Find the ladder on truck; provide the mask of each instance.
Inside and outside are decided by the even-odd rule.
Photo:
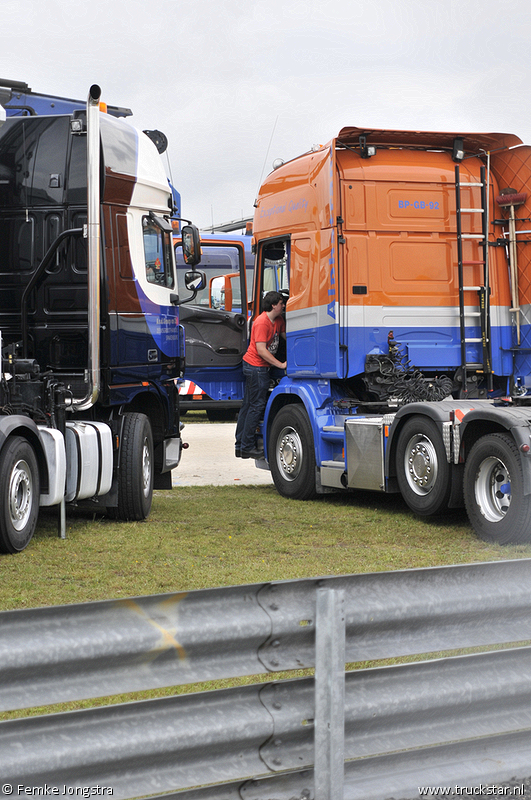
[[[462,396],[466,397],[472,387],[477,385],[477,373],[485,375],[488,390],[492,391],[492,370],[490,328],[490,299],[488,249],[488,211],[486,170],[484,166],[481,167],[479,182],[461,181],[459,165],[455,166],[455,184],[458,266],[461,363]],[[461,202],[461,188],[480,188],[481,206],[476,208],[462,207]],[[463,232],[463,215],[477,215],[481,215],[481,233]],[[464,285],[464,270],[465,266],[479,266],[481,274],[480,285]],[[465,241],[477,241],[482,257],[478,260],[464,260],[463,253]],[[467,344],[476,343],[481,345],[481,362],[468,362],[467,357]],[[478,310],[467,310],[465,306],[465,292],[478,292]],[[474,325],[476,328],[479,320],[481,337],[467,337],[466,328]],[[469,230],[473,226],[466,226]]]

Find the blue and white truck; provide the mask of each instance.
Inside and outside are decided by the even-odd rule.
[[[151,138],[115,115],[100,112],[100,88],[93,85],[83,109],[68,108],[65,114],[28,113],[28,96],[6,103],[7,118],[0,127],[0,348],[0,553],[22,551],[32,538],[41,506],[57,506],[63,536],[66,503],[91,505],[119,519],[144,519],[150,512],[153,488],[171,486],[171,470],[180,462],[181,446],[177,380],[183,374],[184,334],[179,324],[177,284],[172,236],[173,198],[157,148]],[[183,227],[189,268],[200,259],[199,236],[194,226]],[[191,271],[186,279],[192,290],[202,287],[202,274]]]

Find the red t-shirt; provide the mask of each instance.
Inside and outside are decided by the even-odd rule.
[[[272,366],[258,354],[256,347],[256,342],[265,342],[268,350],[275,356],[278,348],[280,334],[285,331],[285,319],[281,316],[277,317],[272,323],[264,310],[258,317],[253,324],[251,332],[251,340],[247,351],[243,358],[248,363],[254,366]]]

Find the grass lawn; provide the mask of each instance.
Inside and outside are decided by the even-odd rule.
[[[463,511],[438,519],[417,519],[398,496],[361,493],[323,496],[305,503],[281,498],[273,486],[228,486],[183,487],[156,492],[151,515],[146,522],[121,523],[80,513],[67,515],[67,540],[57,539],[55,511],[43,514],[36,535],[26,550],[19,554],[0,556],[0,610],[177,591],[236,584],[327,575],[399,569],[531,556],[531,546],[504,547],[489,545],[476,538]]]
[[[281,498],[272,485],[183,487],[155,492],[152,514],[146,522],[121,523],[80,513],[67,515],[67,540],[58,540],[55,512],[43,514],[36,535],[27,549],[20,554],[0,556],[0,610],[24,608],[278,580],[527,557],[531,557],[531,546],[502,547],[489,545],[476,538],[463,511],[441,519],[420,520],[411,513],[399,497],[366,493],[327,495],[306,503]],[[169,687],[165,689],[0,714],[3,719],[125,701],[271,679],[268,675],[246,679],[219,681],[199,686]]]

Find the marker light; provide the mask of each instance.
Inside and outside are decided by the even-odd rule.
[[[364,159],[370,158],[376,154],[376,147],[373,145],[367,145],[367,139],[366,135],[360,135],[359,139],[360,153],[361,157]]]
[[[459,162],[463,160],[465,155],[463,139],[458,137],[454,139],[453,146],[452,158],[454,162]]]

